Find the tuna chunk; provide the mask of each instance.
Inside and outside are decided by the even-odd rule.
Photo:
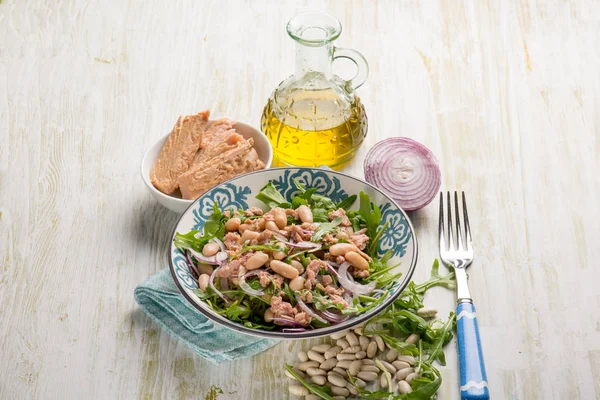
[[[195,164],[189,171],[180,176],[178,182],[184,199],[195,199],[213,187],[225,181],[241,174],[265,168],[264,162],[260,161],[256,152],[253,148],[253,139],[239,141],[232,149],[226,151],[211,159],[199,164]]]
[[[180,117],[169,136],[151,170],[150,175],[151,182],[157,189],[166,194],[171,194],[176,191],[179,185],[178,178],[181,174],[187,171],[192,163],[201,143],[203,134],[207,129],[210,124],[209,119],[210,112],[206,110],[195,115]]]
[[[190,169],[196,169],[196,167],[205,165],[206,162],[222,153],[236,147],[236,144],[244,140],[243,137],[236,132],[233,127],[236,121],[226,118],[215,120],[206,131],[203,136],[201,144],[196,154],[190,167]]]

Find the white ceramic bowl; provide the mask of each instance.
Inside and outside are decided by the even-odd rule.
[[[152,185],[150,178],[150,171],[162,148],[169,135],[166,135],[153,144],[143,157],[141,165],[141,174],[144,182],[150,192],[160,204],[172,211],[182,214],[195,200],[186,200],[181,198],[181,194],[178,191],[172,195],[168,195],[161,192]],[[254,138],[254,146],[259,158],[265,165],[265,169],[270,168],[272,160],[272,147],[266,136],[260,131],[247,124],[238,122],[234,125],[235,131],[245,138]]]

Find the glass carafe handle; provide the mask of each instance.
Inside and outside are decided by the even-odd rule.
[[[368,76],[368,64],[364,56],[359,52],[355,50],[351,49],[343,48],[339,48],[335,47],[333,54],[333,59],[344,58],[348,59],[354,62],[357,67],[357,72],[355,76],[350,80],[346,81],[346,85],[355,90],[364,84]]]

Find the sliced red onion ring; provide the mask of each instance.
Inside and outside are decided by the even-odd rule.
[[[191,249],[189,249],[189,250],[193,257],[197,259],[199,261],[208,264],[214,265],[218,265],[225,261],[228,257],[227,253],[223,251],[217,253],[213,256],[207,257],[202,254]]]
[[[410,211],[419,209],[427,205],[436,197],[441,185],[441,171],[437,160],[430,150],[420,143],[405,137],[395,137],[381,140],[367,153],[364,163],[365,180],[374,185],[391,196],[405,210]]]
[[[261,290],[256,290],[251,287],[250,286],[245,280],[246,276],[246,271],[245,267],[241,266],[240,266],[238,274],[238,285],[240,289],[247,293],[251,295],[260,297],[261,296],[265,293]]]
[[[297,327],[295,328],[305,327],[304,325],[297,322],[296,321],[284,318],[273,318],[273,322],[277,325],[286,326]]]
[[[318,315],[308,306],[304,303],[300,297],[301,296],[296,295],[295,298],[300,308],[305,312],[312,318],[313,318],[322,323],[326,324],[328,321],[322,318]]]
[[[327,310],[322,310],[324,311],[317,311],[319,315],[320,315],[325,319],[333,324],[341,323],[342,322],[346,320],[351,316],[347,315],[344,315],[336,314]]]
[[[194,264],[191,259],[189,251],[185,251],[187,252],[185,254],[188,265],[192,270],[195,274],[196,279],[197,278],[200,276],[199,272]]]
[[[216,274],[223,266],[221,265],[214,270],[210,276],[209,281],[209,285],[214,292],[222,299],[227,303],[229,302],[227,298],[217,289],[216,288],[214,284],[214,281]]]
[[[375,281],[365,285],[361,284],[355,282],[351,276],[349,276],[348,271],[350,264],[349,262],[343,262],[336,273],[340,285],[350,292],[354,295],[365,295],[370,293],[375,289],[376,283]],[[336,270],[332,267],[329,269],[334,271]]]
[[[280,233],[272,231],[271,232],[273,237],[279,241],[280,242],[288,242],[288,239]]]

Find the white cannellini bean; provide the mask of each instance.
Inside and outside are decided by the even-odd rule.
[[[352,332],[348,332],[345,337],[346,341],[348,342],[350,346],[358,346],[359,344],[359,342],[357,336]]]
[[[308,361],[308,357],[306,353],[307,352],[301,351],[297,353],[297,356],[300,361],[300,362],[304,362]]]
[[[214,242],[208,242],[210,243],[205,244],[202,250],[202,254],[205,256],[209,257],[215,255],[216,253],[220,251],[220,245]]]
[[[294,380],[296,380],[296,379],[286,368],[285,373],[289,378],[290,378]],[[295,369],[294,371],[302,378],[304,379],[305,378],[305,374],[304,373],[300,371]]]
[[[345,370],[341,368],[336,366],[336,367],[332,369],[332,371],[337,373],[342,376],[346,376],[347,375]]]
[[[282,209],[274,209],[273,211],[274,217],[274,221],[277,226],[279,229],[283,229],[287,224],[287,217],[284,210]]]
[[[360,336],[359,339],[359,343],[361,347],[361,350],[366,351],[370,342],[370,340],[365,336]]]
[[[336,342],[337,346],[341,348],[341,349],[345,349],[345,348],[349,347],[349,346],[348,342],[344,339],[341,339]]]
[[[419,374],[415,372],[414,372],[410,374],[404,379],[407,383],[411,384],[413,379],[418,378],[419,376]]]
[[[336,365],[337,368],[348,369],[352,361],[355,361],[353,360],[341,360],[343,361],[338,361],[338,363]]]
[[[337,364],[338,360],[334,358],[330,358],[321,363],[319,367],[320,368],[327,371],[332,370]]]
[[[367,357],[372,358],[376,355],[378,348],[377,343],[374,341],[373,341],[369,343],[366,353],[367,353]]]
[[[362,379],[363,381],[370,382],[376,380],[378,375],[376,372],[370,371],[362,371],[357,374],[358,378]]]
[[[295,259],[291,261],[291,263],[292,267],[296,268],[298,270],[299,274],[303,274],[305,269],[301,262]]]
[[[360,387],[358,388],[363,388],[367,386],[366,382],[359,378],[358,377],[355,381],[356,386]]]
[[[348,347],[341,352],[341,353],[348,354],[354,354],[361,350],[361,347],[357,345],[358,346],[352,346]]]
[[[241,225],[241,221],[240,218],[235,217],[230,219],[225,223],[225,229],[230,232],[233,231],[237,230],[240,226]]]
[[[412,373],[414,372],[414,369],[409,367],[410,368],[405,368],[398,370],[398,371],[395,376],[397,380],[403,380]]]
[[[268,254],[259,251],[255,253],[246,261],[245,266],[246,270],[253,270],[259,268],[265,264],[269,259],[269,258]]]
[[[274,315],[271,309],[272,308],[269,308],[265,310],[263,318],[265,322],[272,322],[274,317]]]
[[[424,307],[420,309],[417,312],[418,315],[424,318],[431,318],[435,316],[438,312],[438,310],[434,308]]]
[[[317,395],[311,394],[305,396],[304,400],[321,400],[321,397]]]
[[[330,338],[334,340],[338,340],[344,338],[345,336],[348,332],[346,329],[345,331],[337,332],[330,335]]]
[[[347,397],[343,396],[335,395],[337,396],[332,396],[332,399],[335,400],[346,400],[346,398]]]
[[[298,217],[302,222],[311,223],[313,222],[313,215],[311,210],[308,206],[304,205],[302,205],[296,209],[296,214],[297,212]]]
[[[241,242],[244,243],[247,241],[251,241],[258,238],[260,234],[257,232],[247,229],[242,233],[241,238]]]
[[[259,229],[260,230],[264,230],[266,225],[266,220],[264,218],[260,218],[255,221],[255,222]]]
[[[381,364],[392,374],[395,374],[397,370],[396,369],[393,365],[385,361],[381,360],[380,359]]]
[[[327,381],[327,379],[325,375],[314,375],[316,376],[312,376],[311,379],[314,383],[321,386],[325,384]]]
[[[346,243],[339,243],[334,245],[329,248],[329,251],[332,256],[343,256],[347,253],[351,251],[355,251],[354,252],[358,251],[358,249],[354,244]]]
[[[380,369],[377,366],[373,365],[364,365],[361,367],[361,371],[370,372],[380,373]]]
[[[414,357],[407,355],[399,355],[397,359],[399,361],[403,361],[408,363],[409,364],[414,366],[416,363],[416,361]]]
[[[199,288],[203,291],[206,291],[206,289],[209,283],[210,276],[207,274],[201,274],[198,279]]]
[[[308,368],[306,372],[307,372],[308,375],[312,377],[312,376],[321,375],[326,375],[326,371],[323,370],[319,368]]]
[[[304,288],[305,280],[306,279],[301,276],[297,276],[297,277],[291,280],[289,284],[289,288],[293,291],[298,291],[303,289]]]
[[[343,383],[344,385],[343,387],[339,386],[333,386],[331,387],[331,391],[333,395],[337,395],[346,397],[350,395],[350,393],[348,389],[346,389],[347,382],[344,379]]]
[[[385,374],[381,374],[380,377],[380,385],[383,389],[387,388],[387,381],[386,376]]]
[[[394,349],[390,349],[387,353],[385,357],[386,361],[391,362],[395,361],[398,355],[399,355],[398,351]]]
[[[336,346],[335,346],[331,348],[324,353],[325,358],[327,359],[335,357],[342,349],[340,347]]]
[[[213,267],[211,265],[202,263],[198,263],[197,268],[200,274],[206,274],[210,276],[211,275],[213,271]]]
[[[288,279],[295,279],[298,275],[298,271],[290,265],[278,260],[271,260],[270,265],[271,269],[280,275]]]
[[[375,362],[373,360],[369,359],[364,359],[362,360],[361,360],[363,365],[375,365]]]
[[[306,387],[298,385],[290,385],[289,388],[289,392],[294,395],[299,396],[305,396],[309,394],[310,393],[308,389]]]
[[[362,365],[362,361],[358,360],[354,360],[356,361],[352,361],[348,369],[348,371],[352,376],[356,376],[361,369]]]
[[[341,353],[336,356],[337,360],[341,361],[348,360],[356,360],[356,358],[355,354]]]
[[[329,382],[333,385],[340,387],[345,388],[346,384],[346,382],[344,378],[339,375],[335,373],[331,373],[333,374],[329,374],[327,378]]]
[[[383,340],[380,336],[376,335],[374,338],[377,344],[379,351],[384,351],[385,347],[384,341]]]
[[[317,367],[321,364],[319,362],[315,361],[306,361],[308,362],[303,362],[299,364],[298,365],[296,368],[301,371],[305,372],[309,369],[307,368],[319,368]]]
[[[420,338],[420,335],[416,333],[412,333],[405,341],[406,343],[413,344],[417,344]]]
[[[369,266],[368,261],[363,258],[359,253],[352,251],[345,253],[345,259],[354,267],[361,270],[368,270]]]
[[[274,221],[267,221],[265,224],[265,229],[272,231],[276,231],[275,232],[279,231],[279,229],[277,225]]]
[[[358,396],[358,391],[356,389],[352,384],[348,382],[346,386],[346,387],[350,393],[351,394],[356,396],[357,394]]]
[[[358,327],[353,330],[356,335],[358,336],[362,336],[363,334],[363,328],[364,327],[360,326]]]
[[[314,346],[313,346],[312,350],[322,354],[324,353],[332,347],[330,344],[324,343],[325,344],[321,344]]]
[[[355,354],[356,359],[360,360],[365,358],[366,356],[366,352],[364,351],[360,351]]]
[[[308,358],[311,360],[321,363],[325,361],[325,359],[322,354],[320,354],[317,352],[313,350],[309,350],[307,353]]]
[[[400,393],[401,394],[407,394],[412,392],[412,388],[411,388],[410,384],[403,380],[402,380],[398,382],[398,390]]]
[[[409,368],[410,366],[411,365],[403,361],[393,361],[392,364],[398,371],[405,368]]]

